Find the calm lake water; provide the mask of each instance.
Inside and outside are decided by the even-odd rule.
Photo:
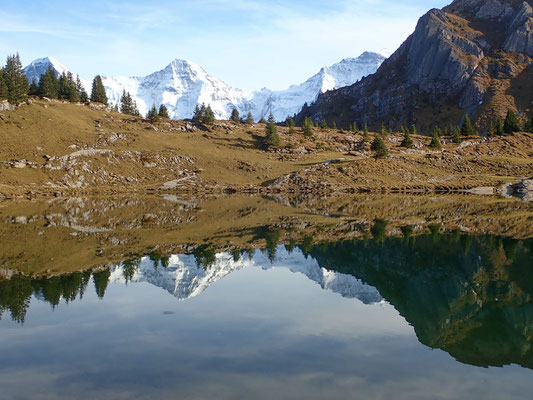
[[[406,228],[396,235],[386,230],[386,220],[377,220],[361,238],[318,241],[310,237],[280,246],[284,235],[269,225],[257,230],[266,239],[264,247],[220,252],[203,245],[185,253],[164,256],[157,252],[123,258],[109,268],[102,267],[51,276],[22,275],[13,270],[0,284],[0,399],[454,399],[530,399],[533,387],[533,240],[431,227],[418,235]],[[83,245],[90,237],[75,237]],[[41,235],[41,227],[32,230]]]

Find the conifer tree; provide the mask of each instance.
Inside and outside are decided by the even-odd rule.
[[[528,119],[524,125],[524,126],[523,130],[527,132],[533,133],[533,117],[529,119]]]
[[[304,136],[308,137],[312,137],[313,135],[313,123],[311,119],[307,117],[304,119],[303,128],[303,132]]]
[[[253,124],[254,122],[253,116],[252,116],[251,112],[248,112],[246,120],[247,125],[248,124]]]
[[[195,109],[192,120],[195,122],[201,122],[201,121],[203,117],[201,109],[199,105],[197,104],[195,107]]]
[[[288,117],[285,122],[285,125],[290,128],[295,126],[295,122],[293,118],[292,117]]]
[[[504,129],[502,121],[500,118],[497,118],[494,125],[495,133],[500,136],[504,134]]]
[[[100,75],[97,75],[93,80],[92,86],[91,99],[92,102],[96,102],[101,103],[106,105],[108,104],[108,100],[104,86]]]
[[[39,97],[46,97],[52,99],[57,99],[59,95],[59,82],[55,72],[50,65],[46,72],[41,75],[39,83]]]
[[[267,122],[263,116],[259,121],[260,124],[267,124]]]
[[[368,142],[370,139],[368,128],[367,124],[365,124],[363,131],[363,136],[362,134],[363,142]]]
[[[437,134],[437,137],[441,137],[443,134],[441,128],[439,126],[435,126],[433,132]]]
[[[401,146],[406,148],[410,148],[413,146],[413,142],[410,136],[410,134],[409,130],[405,129],[404,130],[404,138],[402,142],[401,141]]]
[[[520,131],[520,127],[516,114],[513,110],[509,110],[506,116],[503,129],[506,134],[513,134],[514,132],[518,132]]]
[[[276,125],[274,121],[274,118],[272,114],[270,114],[267,126],[266,128],[265,143],[267,147],[271,147],[278,146],[280,140]]]
[[[333,121],[333,126],[331,127],[335,130],[337,130],[337,126],[336,121]]]
[[[230,118],[233,122],[237,124],[240,123],[240,116],[239,112],[235,106],[232,111],[231,118]]]
[[[6,83],[5,82],[4,73],[4,69],[2,68],[0,68],[0,99],[7,99],[8,95],[8,88]]]
[[[324,117],[321,122],[320,128],[321,127],[323,129],[327,129],[329,128],[326,120],[325,119]]]
[[[29,88],[29,95],[32,96],[38,96],[39,94],[39,87],[35,80],[35,78],[30,85]],[[2,97],[0,94],[0,98]],[[1,76],[0,79],[1,81]],[[1,82],[0,84],[1,86]]]
[[[496,130],[494,122],[491,119],[487,133],[488,138],[489,137],[492,137],[496,135]]]
[[[469,114],[465,114],[463,123],[461,129],[461,135],[465,136],[469,136],[474,135],[474,130],[470,119],[468,115]]]
[[[355,123],[354,121],[352,130],[354,133],[358,133],[359,131],[359,129],[356,121]]]
[[[452,128],[452,132],[451,133],[452,137],[452,141],[457,144],[460,144],[461,142],[460,132],[459,129],[455,128]]]
[[[19,54],[17,53],[16,55],[8,56],[3,75],[4,75],[4,80],[8,90],[8,94],[7,98],[10,103],[17,103],[27,98],[29,90],[29,83],[27,78],[24,73]]]
[[[382,135],[376,135],[373,142],[371,146],[371,148],[375,153],[377,158],[383,158],[387,156],[388,155],[388,151],[384,142],[381,136]]]
[[[167,107],[163,104],[161,104],[159,108],[158,113],[159,117],[168,119],[170,118],[169,115]]]
[[[417,129],[415,124],[413,124],[411,128],[411,133],[412,135],[416,135],[417,133]]]
[[[159,122],[160,118],[156,107],[155,104],[154,104],[147,114],[147,119],[149,119],[151,123],[154,123]]]
[[[432,139],[430,142],[429,147],[435,149],[442,149],[442,147],[439,138],[438,131],[439,131],[436,126],[433,131],[432,138]]]
[[[203,124],[210,125],[214,123],[215,121],[215,116],[213,111],[210,105],[209,104],[206,108],[203,104],[202,106],[204,109],[202,121]]]

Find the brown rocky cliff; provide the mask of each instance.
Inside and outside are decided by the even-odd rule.
[[[366,124],[377,129],[383,123],[393,128],[403,124],[414,124],[425,129],[434,124],[458,124],[465,113],[473,117],[479,128],[484,128],[494,116],[504,117],[509,108],[524,114],[530,113],[533,99],[533,1],[497,0],[458,0],[441,10],[435,9],[431,10],[419,20],[415,31],[375,74],[354,85],[321,95],[315,104],[303,109],[298,117],[300,121],[308,115],[316,121],[324,118],[341,126],[346,126],[355,121],[361,126]]]

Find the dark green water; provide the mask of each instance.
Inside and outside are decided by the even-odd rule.
[[[127,260],[109,270],[83,272],[46,279],[15,276],[0,283],[0,399],[337,399],[530,399],[533,387],[533,241],[438,232],[416,237],[404,231],[404,238],[386,238],[378,224],[373,227],[372,239],[313,245],[311,241],[294,246],[277,246],[267,239],[267,250],[215,254],[208,251],[162,258],[153,256]]]

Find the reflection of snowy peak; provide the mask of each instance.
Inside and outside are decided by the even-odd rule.
[[[281,91],[264,90],[253,92],[246,92],[232,87],[210,75],[198,65],[189,61],[176,59],[162,70],[143,77],[102,76],[110,105],[117,105],[124,90],[131,94],[137,103],[140,112],[145,115],[152,105],[167,105],[171,118],[180,119],[192,117],[196,105],[204,103],[211,106],[217,119],[229,119],[232,110],[235,106],[243,117],[250,111],[256,121],[272,112],[276,120],[280,121],[299,112],[305,103],[314,102],[320,93],[353,84],[377,70],[385,58],[377,53],[366,52],[357,58],[349,58],[323,69],[303,83]],[[36,60],[26,67],[25,71],[30,81],[39,79],[50,65],[57,73],[68,72],[68,69],[49,57]],[[84,86],[90,91],[90,82],[83,81]]]
[[[351,275],[346,275],[321,268],[315,259],[305,257],[301,251],[296,250],[290,254],[280,246],[276,260],[272,264],[265,254],[258,253],[251,259],[245,258],[235,261],[232,255],[227,253],[218,254],[213,265],[205,269],[198,267],[194,256],[186,255],[175,255],[170,258],[170,265],[166,268],[160,267],[155,269],[151,260],[147,257],[143,258],[139,268],[132,277],[131,282],[147,282],[163,289],[179,299],[188,299],[199,295],[211,285],[233,272],[245,268],[258,267],[263,269],[280,268],[285,268],[295,273],[301,273],[324,288],[348,298],[356,298],[367,304],[383,301],[382,298],[375,288],[365,284]],[[110,283],[126,283],[123,266],[117,266],[111,271]]]

